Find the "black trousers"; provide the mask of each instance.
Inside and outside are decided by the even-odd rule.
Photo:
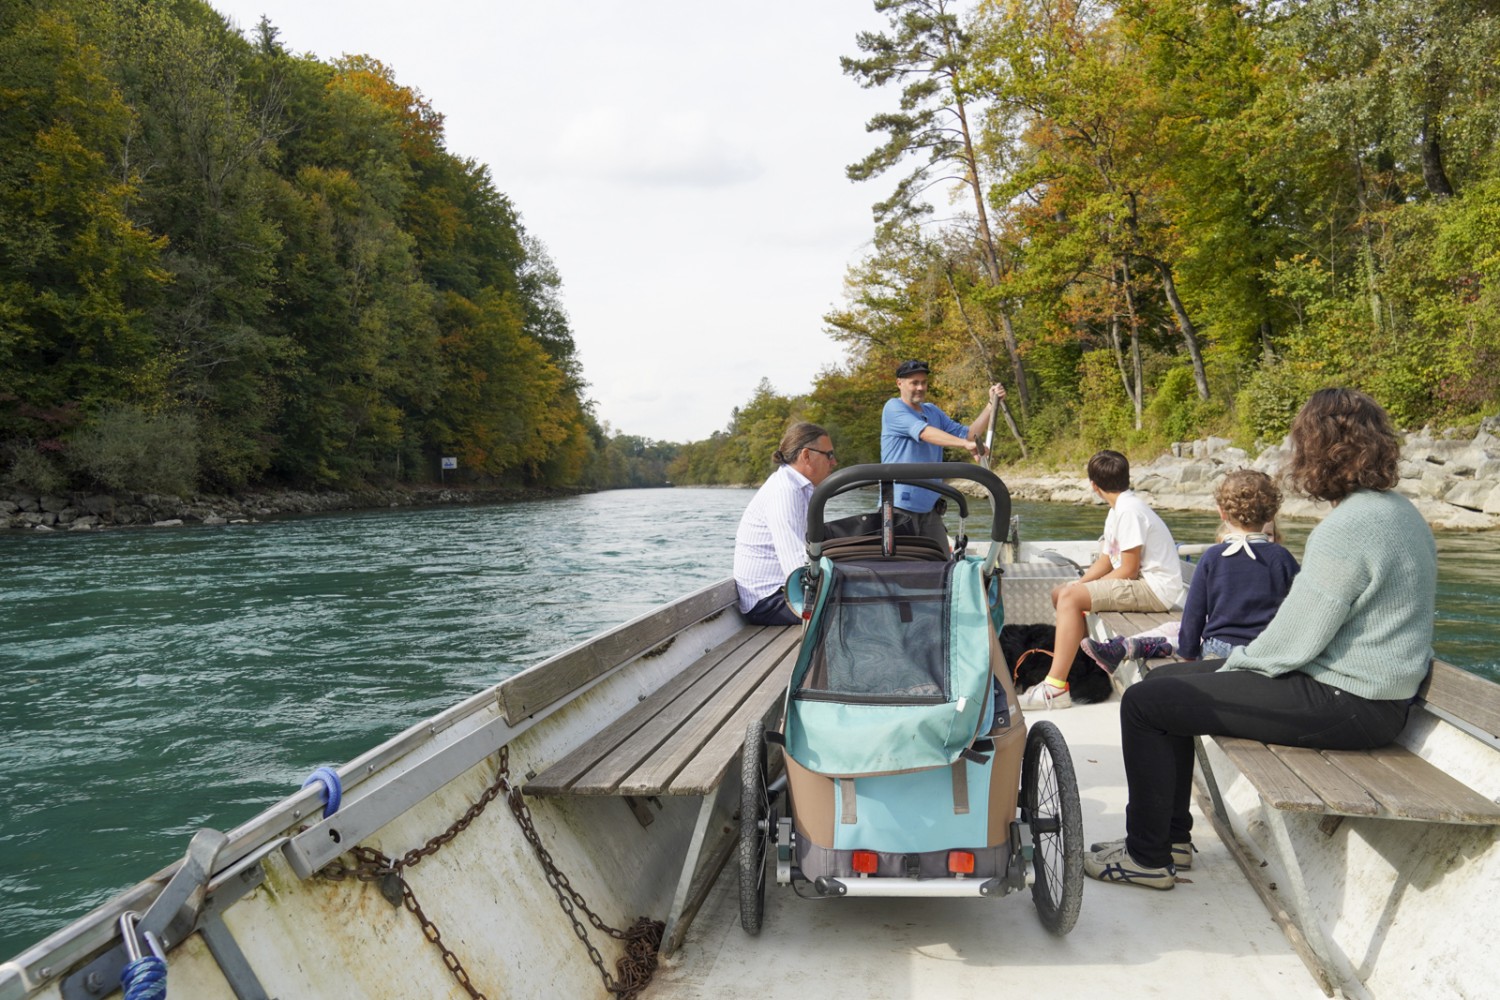
[[[787,603],[785,589],[782,588],[758,602],[750,611],[744,613],[744,617],[749,624],[767,626],[784,626],[801,624],[801,620]]]
[[[1223,659],[1165,665],[1125,691],[1120,710],[1123,758],[1127,777],[1126,846],[1133,859],[1142,866],[1165,867],[1171,860],[1171,844],[1191,840],[1190,794],[1194,759],[1193,736],[1212,735],[1246,738],[1268,743],[1323,749],[1370,749],[1391,743],[1404,727],[1410,700],[1388,701],[1362,699],[1297,671],[1274,678],[1247,671],[1218,671]]]

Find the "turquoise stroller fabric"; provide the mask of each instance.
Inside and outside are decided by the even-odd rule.
[[[958,562],[854,560],[836,562],[820,559],[812,615],[788,689],[785,735],[787,751],[803,766],[822,775],[841,777],[899,773],[951,766],[975,741],[991,717],[990,612],[979,559],[969,558]],[[800,604],[811,595],[799,592]]]

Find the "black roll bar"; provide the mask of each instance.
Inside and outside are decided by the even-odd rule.
[[[966,505],[958,491],[932,480],[963,479],[977,483],[989,493],[993,509],[990,537],[993,552],[998,552],[998,544],[1006,540],[1009,526],[1011,503],[1008,489],[995,473],[974,463],[890,463],[857,465],[835,470],[813,491],[808,512],[807,535],[809,554],[816,560],[824,540],[824,507],[831,498],[848,490],[868,485],[902,483],[933,490],[959,500],[961,516],[967,516]]]

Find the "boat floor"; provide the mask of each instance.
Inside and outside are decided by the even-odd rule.
[[[763,930],[753,938],[738,925],[738,869],[734,858],[726,865],[679,952],[663,964],[644,996],[648,1000],[728,1000],[735,998],[818,998],[822,1000],[893,1000],[1017,995],[1079,997],[1320,998],[1324,996],[1203,814],[1195,807],[1194,841],[1200,852],[1172,892],[1086,881],[1080,917],[1070,936],[1057,938],[1043,930],[1028,891],[993,900],[869,899],[824,901],[798,898],[789,886],[768,885]],[[1118,699],[1046,715],[1066,736],[1079,782],[1086,843],[1123,836],[1126,793],[1118,736]]]

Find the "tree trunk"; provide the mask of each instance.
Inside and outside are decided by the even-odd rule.
[[[1138,311],[1135,306],[1131,276],[1129,269],[1128,260],[1122,260],[1121,264],[1127,312],[1129,320],[1132,367],[1134,389],[1131,395],[1134,412],[1134,428],[1139,431],[1143,425],[1143,362],[1140,343]]]
[[[974,197],[981,254],[991,286],[999,290],[1003,278],[996,248],[989,225],[983,190],[978,175],[977,161],[967,120],[965,102],[954,84],[955,110],[962,135],[964,167],[967,175],[965,181]],[[1025,372],[1013,326],[1007,311],[1002,305],[1000,312],[1004,341],[1023,414],[1029,415],[1031,406]]]
[[[1442,152],[1436,122],[1429,116],[1424,122],[1421,149],[1422,169],[1424,181],[1430,193],[1440,198],[1451,197],[1454,193],[1443,164]]]
[[[1179,331],[1184,339],[1192,362],[1196,387],[1201,400],[1209,400],[1209,391],[1196,330],[1177,293],[1170,267],[1164,261],[1152,260],[1162,281],[1163,291],[1173,311]]]

